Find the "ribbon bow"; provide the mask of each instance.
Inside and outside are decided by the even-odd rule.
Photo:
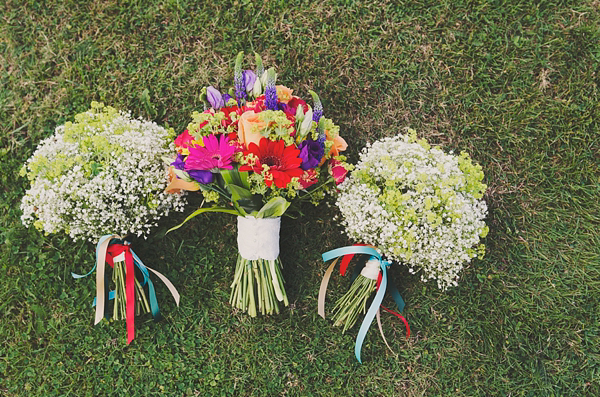
[[[372,246],[360,244],[339,248],[323,253],[322,257],[325,262],[331,259],[336,258],[326,271],[321,284],[318,301],[318,314],[325,319],[325,313],[324,309],[326,289],[331,275],[340,257],[342,257],[342,262],[340,266],[340,274],[345,275],[349,263],[355,254],[365,254],[377,259],[380,263],[380,271],[377,282],[377,292],[365,316],[358,333],[355,345],[355,356],[362,365],[361,356],[362,345],[372,321],[376,316],[380,333],[387,347],[393,352],[384,336],[380,318],[380,307],[396,316],[405,324],[407,331],[407,339],[410,335],[410,328],[405,318],[401,315],[381,305],[384,296],[388,285],[387,268],[391,263],[389,261],[383,260],[379,252]],[[396,287],[390,283],[390,292],[396,303],[399,313],[403,310],[405,304]]]
[[[126,319],[128,336],[127,343],[131,343],[135,335],[134,321],[135,313],[135,270],[134,265],[140,270],[143,276],[143,281],[142,286],[148,284],[149,300],[151,310],[153,318],[157,321],[161,318],[153,282],[150,280],[148,270],[156,274],[167,287],[173,296],[177,306],[179,306],[180,296],[173,284],[163,275],[154,269],[145,266],[137,255],[131,249],[129,243],[121,237],[117,235],[106,235],[101,237],[96,247],[96,262],[94,266],[87,274],[83,275],[71,274],[76,279],[89,276],[97,268],[96,279],[96,296],[93,303],[96,307],[95,320],[94,325],[98,324],[104,316],[106,294],[105,293],[105,264],[107,263],[112,267],[116,258],[122,254],[124,255],[126,267]],[[114,291],[110,291],[107,298],[110,300],[114,298]]]

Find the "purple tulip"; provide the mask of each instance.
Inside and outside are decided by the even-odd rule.
[[[175,169],[182,170],[184,169],[185,163],[182,155],[178,153],[175,161],[170,164],[173,165]]]
[[[300,167],[305,170],[316,168],[319,164],[324,155],[324,146],[321,142],[308,139],[300,143],[298,147],[300,151],[299,157],[302,159],[302,163]]]
[[[257,77],[255,73],[251,70],[245,70],[241,73],[243,74],[243,79],[245,87],[247,93],[251,93],[253,91],[255,80],[256,82]]]
[[[191,171],[187,171],[187,172],[190,176],[191,177],[201,184],[208,184],[214,181],[214,176],[211,171],[203,170],[189,170]]]
[[[206,92],[208,101],[215,110],[219,109],[224,106],[224,103],[223,98],[220,92],[212,86],[208,86]]]

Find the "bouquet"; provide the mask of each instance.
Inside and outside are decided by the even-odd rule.
[[[351,176],[338,186],[340,192],[336,204],[340,210],[346,234],[352,239],[372,246],[371,252],[351,252],[369,254],[371,258],[353,282],[351,288],[335,305],[333,317],[334,325],[344,325],[344,331],[355,323],[360,312],[365,313],[367,300],[376,289],[377,280],[385,276],[385,269],[391,263],[405,264],[411,273],[419,272],[423,281],[433,280],[441,291],[456,285],[462,267],[476,257],[483,257],[486,246],[479,241],[489,232],[484,220],[487,210],[486,204],[482,199],[487,186],[481,182],[484,175],[480,166],[473,163],[468,154],[463,152],[458,156],[445,153],[438,148],[433,148],[423,139],[418,140],[414,130],[408,130],[408,134],[382,139],[363,149],[358,163]]]
[[[115,234],[145,236],[157,223],[158,219],[173,210],[183,211],[186,198],[163,193],[168,181],[167,168],[162,165],[161,158],[172,152],[174,146],[172,142],[173,132],[150,122],[132,118],[130,114],[96,102],[92,102],[91,109],[75,116],[75,121],[57,127],[54,134],[41,142],[34,153],[21,170],[21,174],[29,179],[31,186],[26,192],[21,204],[23,225],[34,227],[46,233],[66,232],[74,241],[81,240],[97,241],[102,236]],[[137,289],[139,302],[127,302],[126,293],[119,293],[125,279],[134,280],[134,270],[126,268],[126,258],[114,261],[114,279],[116,290],[110,293],[114,297],[114,318],[124,318],[124,311],[119,309],[136,303],[129,311],[149,311],[142,285],[138,283]],[[96,279],[104,285],[104,275],[99,272]],[[97,312],[105,308],[97,304]],[[127,289],[133,291],[134,281]],[[98,296],[105,294],[98,289]],[[148,279],[144,276],[143,285]]]
[[[171,167],[172,182],[166,191],[196,190],[202,192],[206,205],[195,211],[184,222],[203,212],[222,212],[236,215],[238,224],[238,255],[229,303],[251,315],[279,313],[278,302],[288,305],[279,258],[279,238],[280,218],[292,203],[307,201],[316,204],[339,183],[344,179],[349,167],[340,153],[348,147],[339,134],[339,127],[323,115],[323,107],[317,94],[311,91],[313,106],[293,94],[293,90],[276,83],[277,74],[273,68],[265,70],[260,56],[256,54],[256,70],[242,70],[243,53],[239,53],[235,61],[234,86],[227,93],[210,86],[203,89],[201,95],[205,108],[204,112],[194,112],[187,128],[176,140],[177,156]]]

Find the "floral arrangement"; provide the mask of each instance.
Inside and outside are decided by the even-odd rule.
[[[489,230],[484,221],[487,211],[486,203],[481,199],[487,187],[482,181],[484,176],[481,166],[474,164],[468,154],[464,152],[458,156],[444,153],[441,149],[432,147],[423,139],[418,140],[413,129],[406,134],[380,140],[364,149],[355,170],[349,178],[339,186],[340,193],[336,203],[342,215],[342,223],[348,236],[352,239],[376,246],[388,260],[407,265],[411,273],[421,272],[422,281],[434,280],[442,291],[456,285],[459,274],[464,265],[476,257],[483,258],[486,246],[480,243],[480,239],[486,236]]]
[[[64,231],[75,241],[83,239],[95,241],[107,233],[142,236],[157,224],[157,220],[173,210],[183,211],[186,198],[163,193],[167,183],[167,174],[160,158],[171,153],[174,147],[172,140],[173,133],[151,122],[131,118],[129,114],[93,101],[90,110],[75,116],[75,122],[68,122],[56,128],[52,136],[42,141],[21,170],[21,175],[27,177],[32,184],[22,199],[21,208],[23,225],[35,227],[48,234]]]
[[[345,331],[355,323],[359,312],[365,313],[367,301],[381,279],[386,267],[395,262],[406,265],[411,273],[419,272],[423,281],[434,280],[441,291],[456,285],[462,267],[476,257],[484,257],[485,245],[480,243],[480,239],[486,236],[489,230],[484,221],[488,209],[482,198],[487,186],[481,182],[484,176],[481,166],[474,164],[468,154],[463,152],[459,156],[444,153],[441,149],[432,147],[423,139],[417,139],[416,132],[409,129],[407,133],[379,140],[363,149],[354,171],[338,188],[340,192],[336,202],[342,216],[341,222],[347,235],[354,240],[369,245],[379,253],[376,260],[369,260],[355,280],[350,289],[337,303],[334,309],[333,320],[335,325],[343,325]]]
[[[265,70],[260,56],[256,54],[256,67],[255,71],[242,69],[243,53],[239,53],[235,61],[234,86],[226,94],[212,86],[204,88],[201,95],[205,108],[204,112],[194,112],[187,128],[176,140],[177,156],[171,167],[172,182],[166,191],[175,193],[182,190],[201,191],[206,202],[214,205],[196,210],[187,220],[203,212],[223,212],[238,215],[238,257],[230,301],[232,305],[254,316],[259,312],[267,315],[278,311],[278,302],[288,304],[283,283],[279,258],[279,219],[293,202],[309,201],[316,204],[339,183],[343,181],[349,167],[341,153],[348,146],[339,135],[339,127],[323,115],[323,107],[317,94],[311,91],[313,106],[293,94],[292,89],[276,84],[277,74],[273,68]]]
[[[161,159],[174,151],[173,139],[174,133],[151,122],[132,118],[129,113],[122,112],[98,102],[92,102],[90,110],[76,115],[74,121],[57,127],[54,134],[41,142],[34,153],[21,170],[22,176],[26,176],[32,184],[21,201],[22,223],[28,227],[32,225],[47,234],[65,232],[75,241],[81,240],[98,241],[102,236],[115,234],[145,236],[162,216],[168,215],[171,210],[184,211],[185,197],[163,193],[168,181],[168,172]],[[147,276],[147,268],[129,254],[120,256],[108,263],[114,267],[113,278],[116,289],[108,294],[114,298],[113,319],[124,319],[127,311],[129,342],[133,339],[133,313],[151,312],[156,316],[158,312],[152,285]],[[98,290],[104,299],[104,274],[99,272],[97,278]],[[134,262],[143,274],[142,283],[135,279]],[[147,284],[150,289],[150,306],[142,288]],[[97,304],[97,324],[106,313],[99,313]]]

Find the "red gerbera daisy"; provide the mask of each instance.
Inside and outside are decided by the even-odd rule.
[[[244,156],[252,154],[250,163],[240,167],[240,171],[251,171],[260,174],[264,177],[266,185],[270,187],[274,181],[276,187],[283,189],[287,187],[293,177],[299,177],[303,174],[303,170],[299,167],[303,160],[299,157],[300,151],[294,145],[286,146],[283,140],[273,141],[266,138],[261,138],[258,146],[254,143],[250,143],[248,149],[244,154]],[[263,169],[263,165],[267,165],[268,168]]]

